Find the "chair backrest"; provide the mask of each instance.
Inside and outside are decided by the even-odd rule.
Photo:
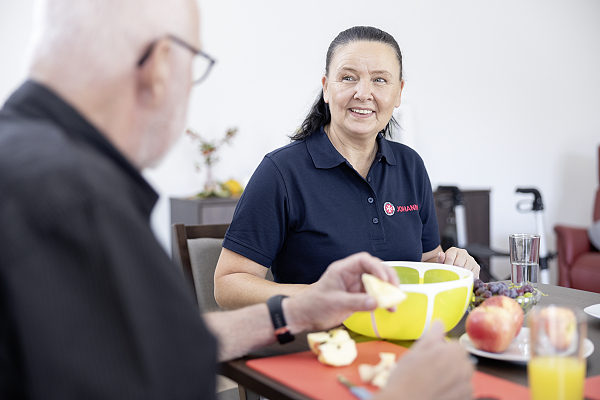
[[[204,312],[221,311],[214,298],[214,273],[222,247],[222,242],[229,224],[206,225],[193,225],[173,224],[173,233],[177,246],[177,257],[183,271],[186,280],[195,294],[200,309]]]
[[[598,169],[599,187],[596,192],[595,205],[593,217],[594,221],[596,221],[600,220],[600,145],[598,148]]]

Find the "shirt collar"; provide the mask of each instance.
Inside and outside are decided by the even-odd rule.
[[[139,190],[140,195],[138,201],[144,212],[149,215],[158,199],[158,195],[132,164],[110,143],[106,137],[102,134],[72,107],[51,90],[41,84],[28,80],[7,100],[5,106],[11,108],[34,118],[41,118],[50,120],[61,128],[70,139],[88,146],[104,156],[121,169],[123,173],[129,177]]]
[[[396,165],[397,162],[394,154],[387,139],[386,140],[380,132],[378,135],[378,153],[376,157],[382,157],[382,160],[384,160],[390,165]]]
[[[316,131],[306,139],[306,144],[310,155],[316,168],[323,169],[328,169],[333,168],[341,164],[346,162],[345,158],[336,150],[324,131],[322,126],[320,130]],[[396,160],[392,150],[387,140],[379,133],[377,138],[378,144],[378,150],[375,159],[385,161],[391,165],[396,165]]]

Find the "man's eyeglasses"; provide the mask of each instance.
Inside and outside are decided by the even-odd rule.
[[[174,42],[191,51],[194,55],[192,66],[192,78],[193,84],[197,84],[203,81],[208,75],[216,60],[211,57],[207,54],[195,48],[178,37],[171,35],[166,35],[165,37]],[[158,40],[151,43],[138,62],[138,67],[141,67],[147,60],[150,56]]]

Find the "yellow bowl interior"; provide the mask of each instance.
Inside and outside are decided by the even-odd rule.
[[[377,309],[372,312],[356,312],[343,322],[348,329],[363,335],[385,339],[408,340],[417,339],[427,332],[432,321],[440,319],[447,331],[451,330],[459,322],[468,306],[471,296],[473,281],[473,274],[469,271],[462,268],[431,263],[403,262],[385,262],[396,270],[401,283],[401,288],[407,293],[407,299],[397,307],[396,312],[390,312],[384,309]]]

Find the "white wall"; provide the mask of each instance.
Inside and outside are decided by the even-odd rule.
[[[354,25],[373,25],[390,32],[403,49],[406,84],[403,104],[398,113],[406,130],[403,138],[423,156],[434,187],[440,184],[454,184],[464,189],[491,188],[491,224],[492,246],[506,251],[508,233],[535,231],[534,215],[517,213],[516,203],[527,196],[514,194],[516,187],[533,186],[541,190],[545,204],[546,233],[551,250],[555,247],[552,228],[557,222],[586,226],[590,224],[593,197],[598,184],[597,148],[600,141],[600,3],[596,0],[504,0],[406,1],[306,0],[302,2],[223,0],[218,1],[200,0],[202,15],[202,34],[205,50],[219,60],[208,80],[194,90],[189,112],[189,125],[207,137],[219,138],[230,125],[240,127],[232,146],[224,148],[214,172],[217,179],[247,180],[265,153],[288,142],[286,137],[298,126],[319,89],[326,49],[338,32]],[[204,175],[195,172],[196,150],[187,138],[181,138],[160,167],[144,174],[162,194],[152,222],[160,239],[167,247],[169,231],[168,196],[191,195],[202,187]],[[0,0],[0,103],[4,100],[23,78],[24,45],[31,29],[29,18],[32,0]]]

